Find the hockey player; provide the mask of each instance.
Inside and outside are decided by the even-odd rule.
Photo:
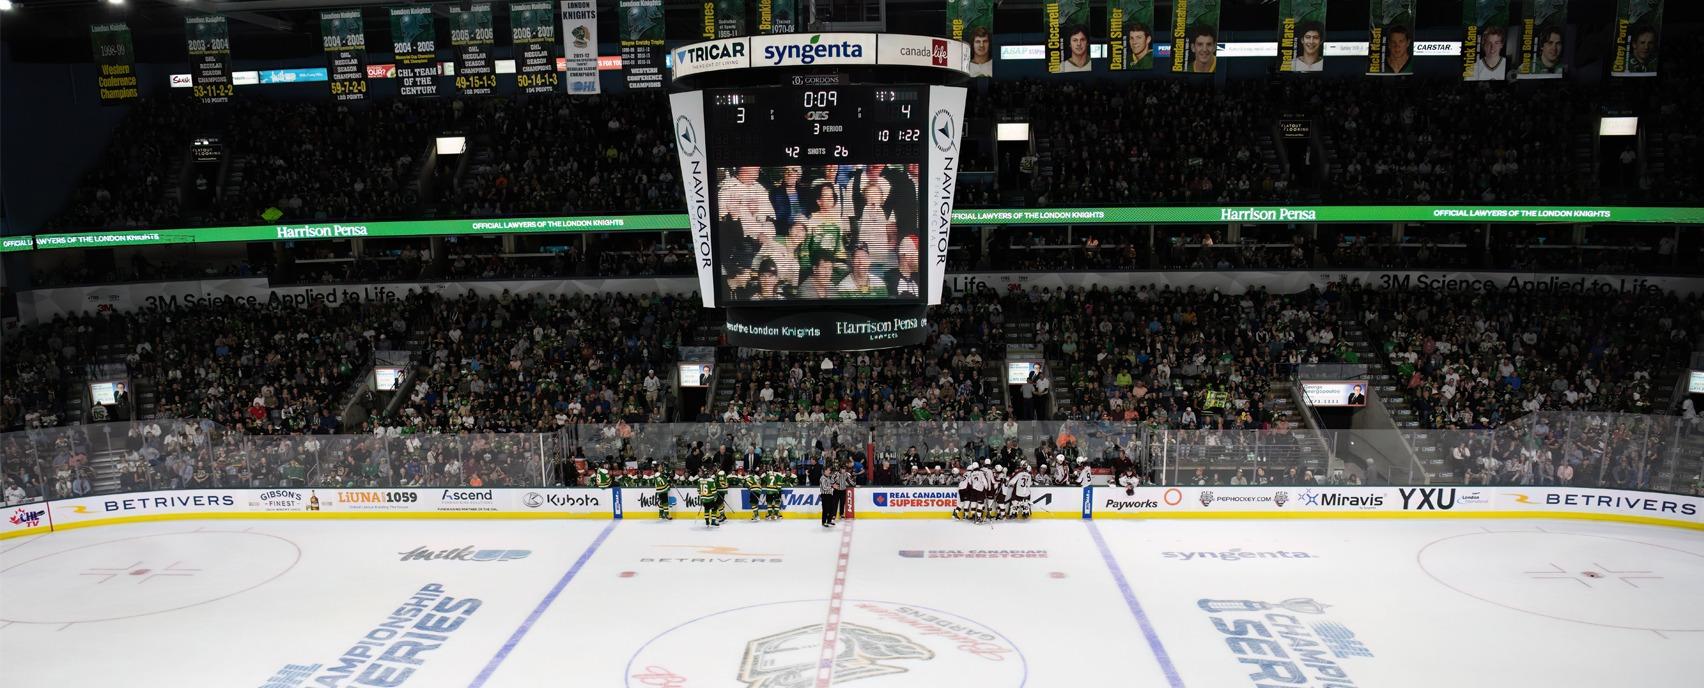
[[[974,497],[973,493],[969,487],[969,476],[956,466],[953,470],[953,475],[956,479],[959,493],[957,505],[954,507],[952,515],[955,520],[965,520],[970,512]]]
[[[717,502],[717,492],[719,488],[720,480],[713,469],[707,466],[702,471],[697,483],[698,500],[706,526],[712,527],[719,526]]]
[[[614,481],[606,467],[600,466],[591,478],[590,485],[595,488],[602,489],[608,489],[612,487]]]
[[[1013,495],[1013,501],[1016,512],[1016,518],[1027,520],[1031,514],[1031,487],[1033,479],[1028,462],[1023,462],[1012,476],[1010,484]]]
[[[1088,487],[1092,485],[1093,481],[1093,473],[1089,466],[1087,457],[1081,457],[1077,459],[1078,469],[1076,475],[1076,484],[1080,487]]]
[[[981,523],[985,512],[985,501],[991,487],[988,476],[978,463],[972,463],[967,471],[967,492],[969,508],[967,516],[972,522]]]
[[[716,475],[714,498],[717,524],[725,523],[727,519],[726,512],[726,496],[731,485],[735,484],[740,478],[730,476],[726,471],[718,471]]]
[[[670,498],[670,493],[673,486],[673,480],[666,466],[656,469],[650,479],[650,484],[653,489],[657,504],[659,519],[664,520],[672,520]]]
[[[784,490],[792,482],[791,474],[783,472],[772,467],[765,475],[764,484],[767,503],[767,519],[772,520],[780,520],[783,504]]]
[[[1056,455],[1054,464],[1051,470],[1052,485],[1063,486],[1069,485],[1070,474],[1065,455],[1062,453]]]
[[[1012,517],[1012,511],[1013,487],[1005,466],[1001,465],[996,467],[995,474],[995,484],[998,492],[996,511],[996,518],[1004,520]]]
[[[979,468],[987,487],[982,493],[982,512],[986,520],[994,520],[998,517],[997,506],[999,494],[999,488],[994,470],[990,465],[984,464]]]

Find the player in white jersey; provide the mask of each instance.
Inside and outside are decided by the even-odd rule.
[[[1065,456],[1063,453],[1056,455],[1054,465],[1051,471],[1052,477],[1052,481],[1055,486],[1065,486],[1071,484],[1069,481],[1070,476]]]
[[[970,502],[968,517],[975,522],[981,522],[990,507],[991,485],[990,472],[978,464],[973,463],[967,473],[968,479],[968,495]]]
[[[994,518],[1005,519],[1010,517],[1010,508],[1012,495],[1010,481],[1004,465],[998,465],[995,470],[994,481],[997,502],[994,512]]]
[[[969,486],[969,475],[955,467],[952,472],[956,479],[959,492],[958,502],[953,511],[953,519],[958,520],[965,520],[968,516],[973,495]]]
[[[994,520],[997,516],[997,505],[999,493],[999,485],[996,475],[991,466],[983,465],[980,470],[988,487],[982,493],[982,510],[983,518],[987,520]]]
[[[1087,487],[1092,485],[1093,479],[1093,474],[1088,464],[1088,460],[1086,457],[1078,458],[1078,470],[1076,476],[1076,484],[1080,487]]]
[[[1008,485],[1012,493],[1013,505],[1015,512],[1014,517],[1028,520],[1031,514],[1031,489],[1033,478],[1028,464],[1023,462],[1012,476]]]

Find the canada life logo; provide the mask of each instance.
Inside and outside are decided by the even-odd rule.
[[[948,65],[948,48],[945,40],[937,39],[932,40],[931,61],[933,66],[944,67]]]

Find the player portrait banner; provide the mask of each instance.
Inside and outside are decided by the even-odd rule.
[[[703,0],[703,12],[701,37],[707,39],[733,38],[747,35],[746,14],[746,5],[744,0]]]
[[[1172,71],[1190,73],[1211,73],[1216,71],[1220,12],[1220,0],[1175,0],[1172,33]]]
[[[1313,73],[1323,71],[1326,39],[1326,0],[1280,0],[1279,55],[1279,72]]]
[[[631,89],[661,88],[663,84],[663,53],[665,22],[663,0],[619,0],[619,29],[622,65],[627,87]]]
[[[1568,0],[1523,0],[1523,10],[1521,49],[1522,58],[1517,79],[1558,79],[1564,75],[1569,54],[1566,48],[1566,35]]]
[[[1042,5],[1046,22],[1046,44],[1048,71],[1054,73],[1088,72],[1092,70],[1090,30],[1089,32],[1090,5],[1088,0],[1045,0]]]
[[[1415,10],[1416,0],[1370,0],[1370,34],[1368,50],[1368,74],[1378,76],[1399,76],[1413,74]]]
[[[134,65],[134,52],[130,30],[125,23],[92,24],[90,28],[92,53],[98,70],[97,81],[99,99],[102,105],[117,105],[135,101],[139,96],[139,84]]]
[[[798,10],[798,0],[757,0],[757,34],[774,34],[793,33],[799,31]]]
[[[559,86],[560,78],[555,67],[555,47],[557,43],[555,8],[550,2],[513,3],[510,8],[511,33],[516,60],[516,86],[521,92],[531,94],[551,93]]]
[[[582,95],[601,93],[598,66],[598,43],[597,28],[598,12],[596,0],[565,0],[560,3],[568,93]]]
[[[1662,20],[1663,0],[1618,0],[1615,31],[1616,45],[1611,71],[1612,76],[1632,77],[1655,76],[1658,68]]]
[[[356,101],[364,99],[367,92],[366,55],[364,21],[360,10],[345,10],[321,11],[320,16],[322,46],[327,58],[327,82],[334,101]]]
[[[972,77],[992,77],[994,49],[993,40],[994,0],[947,0],[947,35],[954,40],[970,44],[972,49],[968,69]]]
[[[234,92],[234,85],[231,72],[228,27],[225,17],[216,16],[192,16],[186,18],[186,36],[191,65],[191,75],[194,96],[203,104],[220,104],[229,102]]]
[[[1470,0],[1462,5],[1462,18],[1464,37],[1461,54],[1463,79],[1469,81],[1501,81],[1507,78],[1509,71],[1509,0]]]
[[[1152,69],[1154,61],[1154,0],[1111,0],[1108,13],[1109,23],[1109,71],[1139,71]]]
[[[490,4],[475,4],[465,11],[454,5],[450,8],[451,42],[456,52],[456,67],[454,81],[457,92],[463,95],[492,95],[496,86],[495,67],[491,53],[495,35]]]
[[[437,97],[439,88],[438,79],[441,70],[436,57],[435,22],[430,5],[390,8],[390,20],[396,75],[399,85],[399,95],[406,97]]]

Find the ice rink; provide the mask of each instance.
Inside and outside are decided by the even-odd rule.
[[[977,525],[931,520],[859,520],[826,530],[812,520],[731,523],[712,531],[696,521],[237,520],[164,522],[87,528],[0,542],[0,686],[646,686],[655,687],[966,686],[1697,686],[1704,665],[1704,534],[1680,529],[1577,520],[1331,520],[1059,520]]]

